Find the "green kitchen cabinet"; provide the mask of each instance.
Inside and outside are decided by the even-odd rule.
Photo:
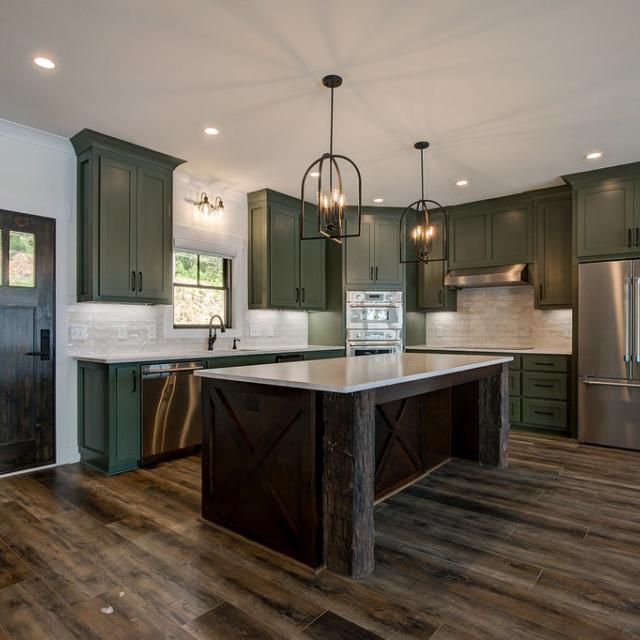
[[[248,283],[248,300],[250,309],[262,309],[323,310],[326,305],[326,239],[300,240],[300,200],[266,189],[248,195],[249,234]],[[313,207],[309,206],[309,215],[305,216],[305,237],[317,234],[317,225],[313,216]]]
[[[400,261],[399,236],[400,232],[399,223],[399,211],[384,209],[380,213],[370,214],[362,214],[360,236],[345,240],[345,281],[347,288],[364,288],[378,289],[403,287],[403,267]]]
[[[572,304],[572,201],[571,192],[564,187],[554,192],[535,199],[536,233],[536,258],[533,279],[535,298],[535,307],[540,308],[570,308]]]
[[[140,404],[141,400],[140,365],[105,365],[80,361],[78,368],[78,439],[82,462],[105,473],[113,474],[137,468],[140,456],[141,442]]]
[[[444,255],[444,249],[441,243],[434,245],[431,254],[432,261],[417,264],[418,274],[418,308],[425,311],[457,311],[457,290],[444,286],[444,277],[446,273],[447,263],[441,260]],[[430,221],[434,229],[434,239],[444,239],[444,222],[442,216],[437,214],[432,214]]]
[[[529,263],[533,261],[534,240],[532,208],[530,198],[520,195],[460,205],[450,209],[449,265],[451,269],[470,268],[505,265],[515,263]]]
[[[71,139],[78,158],[78,243],[77,295],[78,301],[101,301],[170,304],[172,300],[172,209],[173,169],[184,161],[109,136],[85,129]]]

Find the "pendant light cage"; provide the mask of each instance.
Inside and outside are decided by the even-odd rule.
[[[429,145],[428,141],[415,142],[414,147],[420,151],[421,165],[421,198],[412,203],[405,208],[400,218],[400,263],[404,264],[417,263],[444,262],[448,260],[448,239],[449,223],[447,209],[435,200],[425,198],[424,163],[424,151]]]
[[[328,153],[325,153],[311,164],[304,173],[301,185],[301,215],[300,234],[301,240],[311,240],[321,238],[329,239],[340,244],[344,238],[360,237],[361,227],[362,180],[360,171],[355,162],[346,156],[333,153],[334,90],[342,85],[342,77],[335,75],[328,75],[323,78],[323,85],[331,90],[330,144]],[[345,167],[352,169],[357,182],[358,205],[348,205],[344,191],[343,172]],[[307,181],[311,182],[314,177],[317,178],[315,193],[315,205],[306,202],[307,187]],[[318,235],[306,235],[306,231],[310,226],[308,220],[312,220]],[[357,225],[347,219],[348,214],[357,215]]]

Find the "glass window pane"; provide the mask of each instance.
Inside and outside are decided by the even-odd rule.
[[[208,289],[175,285],[174,290],[174,325],[207,325],[212,314],[219,314],[222,318],[226,318],[225,311],[226,292],[222,290]]]
[[[221,287],[225,286],[224,279],[224,271],[223,269],[224,259],[220,257],[204,255],[200,255],[200,285]]]
[[[197,254],[188,252],[175,252],[175,282],[182,284],[197,284]]]
[[[11,230],[9,234],[9,286],[24,287],[35,287],[35,238],[34,234]]]
[[[3,258],[2,251],[3,253],[2,234],[2,230],[0,230],[0,288],[3,284]]]

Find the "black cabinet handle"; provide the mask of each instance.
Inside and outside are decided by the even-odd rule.
[[[138,273],[138,291],[141,292],[142,292],[143,288],[143,276],[141,271],[139,272]]]
[[[630,249],[633,245],[632,240],[632,229],[630,228],[628,228],[628,246]]]
[[[378,278],[379,269],[377,265],[375,268],[375,279],[377,282]]]
[[[296,287],[295,290],[295,302],[298,302],[299,300],[300,295],[300,291],[298,287]]]
[[[537,414],[542,415],[553,416],[554,414],[554,412],[550,411],[544,411],[534,410],[534,413]]]
[[[548,384],[534,383],[534,386],[542,388],[554,388],[554,385],[552,384]]]
[[[534,365],[539,366],[553,366],[553,363],[549,362],[534,362]]]
[[[544,299],[544,285],[541,283],[539,286],[539,299],[542,300]]]
[[[442,304],[443,300],[443,293],[442,289],[439,289],[438,292],[438,300],[439,304]]]
[[[304,286],[301,290],[301,301],[304,302],[305,300],[305,290]]]
[[[640,246],[640,227],[636,227],[635,230],[635,245],[636,247]]]
[[[135,393],[137,388],[137,377],[136,370],[133,370],[132,373],[132,393]]]
[[[372,280],[373,282],[374,276],[374,268],[372,265],[370,268],[370,280]]]
[[[131,273],[131,291],[134,292],[135,292],[136,288],[136,272],[132,270]]]

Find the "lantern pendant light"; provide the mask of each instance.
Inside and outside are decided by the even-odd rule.
[[[354,162],[346,156],[333,152],[334,90],[342,85],[342,78],[337,75],[326,75],[322,81],[324,86],[331,90],[330,125],[330,137],[329,152],[324,154],[309,166],[303,176],[301,188],[301,213],[300,236],[302,240],[311,240],[323,236],[340,244],[343,238],[360,236],[361,221],[362,181],[360,171]],[[346,197],[344,192],[342,170],[350,165],[354,171],[357,179],[358,200],[356,209],[357,217],[357,229],[348,229],[353,223],[347,225],[346,214]],[[305,216],[311,219],[310,204],[305,202],[307,177],[317,178],[315,189],[315,197],[317,212],[313,217],[319,235],[305,235]]]
[[[420,141],[413,144],[420,152],[421,182],[421,198],[407,206],[400,217],[400,263],[413,263],[420,262],[424,263],[446,261],[448,248],[447,236],[448,232],[448,216],[445,208],[436,201],[425,198],[424,165],[424,150],[429,147],[429,142]],[[430,205],[438,209],[437,216],[438,220],[435,225],[429,210]],[[442,247],[439,258],[433,257],[434,249],[434,243]],[[410,224],[406,218],[409,213],[415,214],[415,223]],[[413,255],[407,256],[409,246]]]

